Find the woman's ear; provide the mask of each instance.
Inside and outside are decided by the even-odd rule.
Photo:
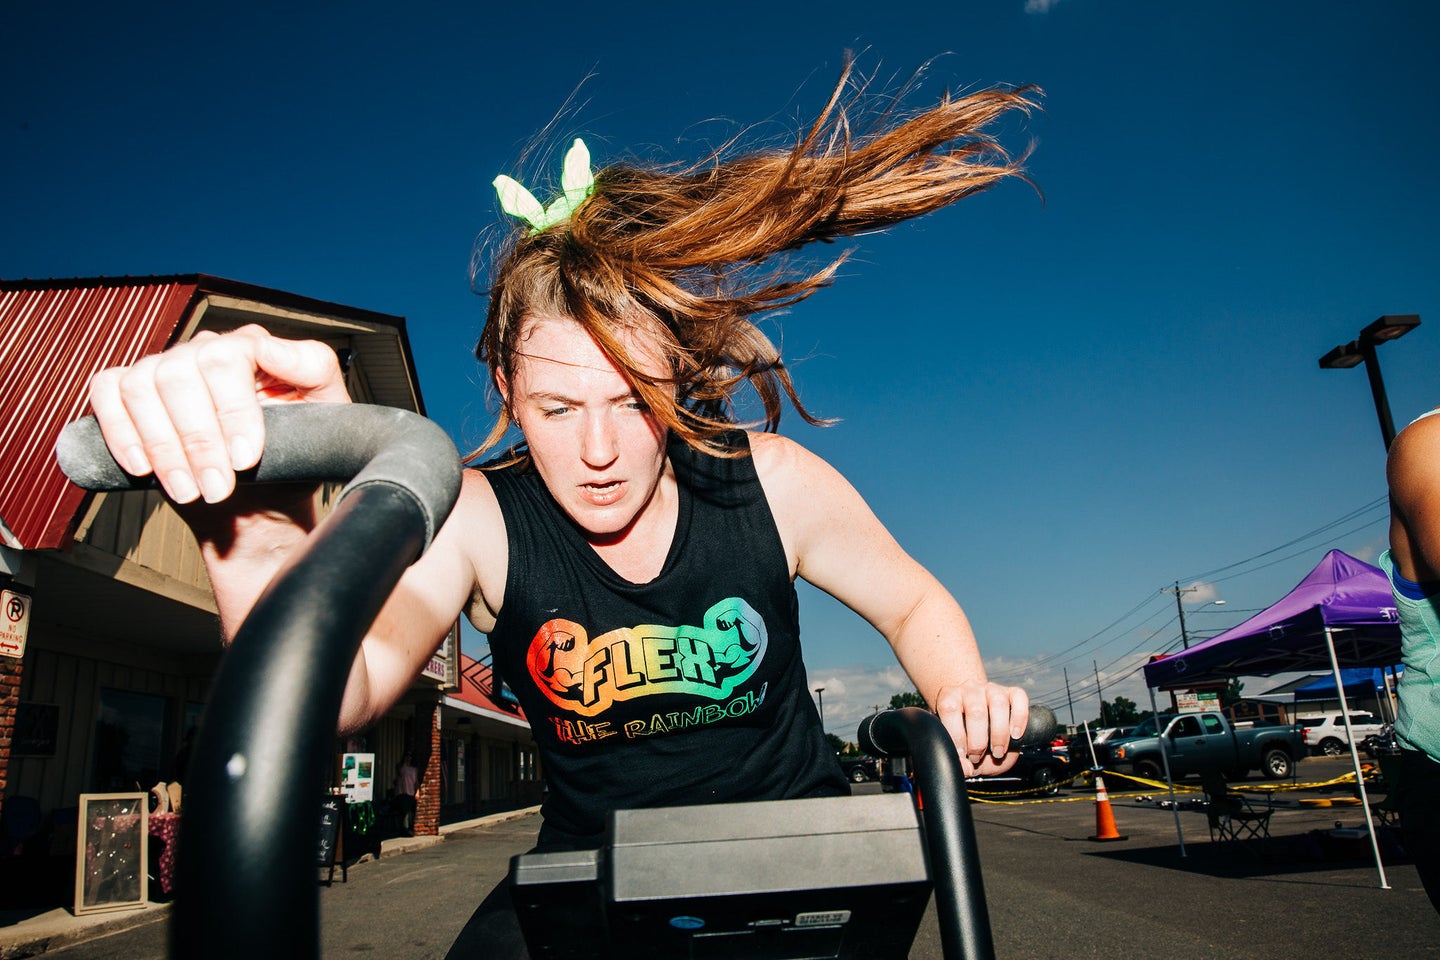
[[[493,377],[494,386],[502,398],[502,402],[508,409],[510,401],[510,392],[508,380],[503,371],[497,368],[494,372]]]

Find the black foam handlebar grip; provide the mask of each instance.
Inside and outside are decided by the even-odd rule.
[[[266,429],[265,449],[258,466],[241,474],[242,481],[266,482],[348,480],[340,499],[368,484],[387,483],[415,499],[425,518],[427,547],[453,506],[458,493],[461,469],[455,446],[440,426],[418,414],[392,407],[365,404],[293,403],[267,405],[262,408]],[[126,473],[109,453],[95,417],[87,417],[65,426],[54,449],[61,469],[74,484],[92,491],[115,491],[157,488],[154,477],[136,477]]]
[[[870,716],[861,721],[858,732],[858,742],[862,751],[876,757],[905,756],[911,753],[911,743],[887,732],[887,724],[878,722],[888,711]],[[1057,726],[1056,718],[1052,709],[1042,704],[1030,704],[1027,726],[1021,737],[1010,741],[1010,749],[1014,751],[1048,743],[1053,739]]]

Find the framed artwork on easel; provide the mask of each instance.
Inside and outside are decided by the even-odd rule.
[[[76,876],[74,914],[82,914],[143,907],[148,901],[148,795],[144,793],[81,794],[77,833]]]

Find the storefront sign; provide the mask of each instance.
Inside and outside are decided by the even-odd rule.
[[[1181,713],[1212,712],[1219,712],[1221,708],[1218,691],[1205,691],[1203,692],[1176,692],[1175,699],[1177,710]]]
[[[372,802],[374,798],[374,767],[375,755],[371,753],[344,753],[342,757],[341,789],[350,803]]]
[[[457,621],[440,646],[431,657],[422,672],[423,676],[440,682],[443,688],[454,689],[458,687],[458,679],[456,673],[457,655],[460,629]]]
[[[31,598],[27,595],[8,590],[0,591],[0,655],[16,658],[23,658],[28,632],[31,602]]]

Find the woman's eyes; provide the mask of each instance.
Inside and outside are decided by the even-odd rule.
[[[575,408],[568,405],[559,405],[548,407],[541,407],[541,415],[547,419],[554,419],[572,413]],[[619,408],[628,412],[646,413],[651,409],[646,403],[639,399],[633,399],[619,403]]]

